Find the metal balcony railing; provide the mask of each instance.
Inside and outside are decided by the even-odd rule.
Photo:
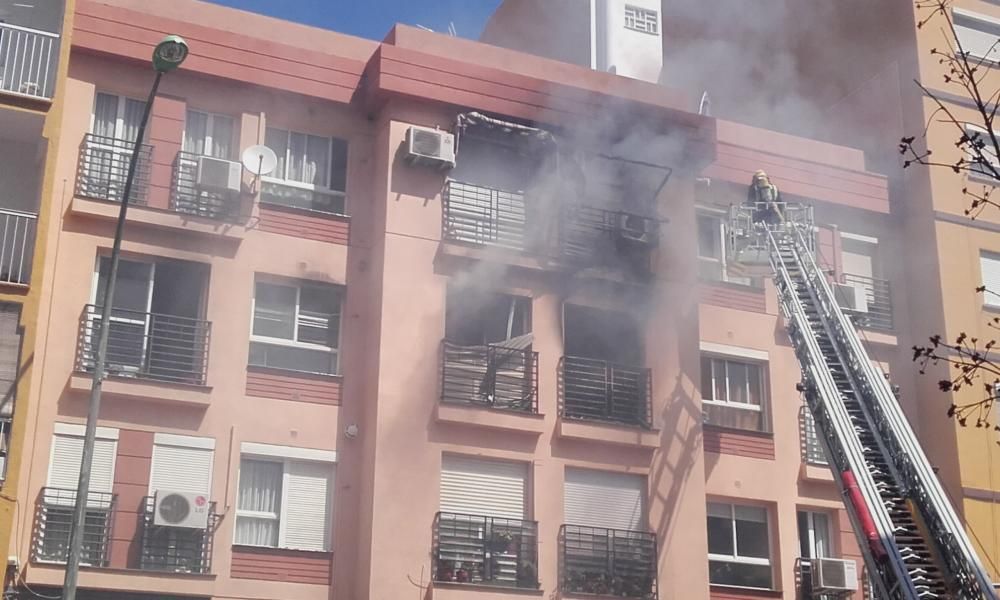
[[[446,183],[443,195],[443,239],[476,245],[520,251],[528,249],[531,242],[527,230],[528,220],[524,194],[452,180]]]
[[[538,353],[527,349],[515,349],[492,344],[483,346],[464,346],[445,341],[442,344],[442,402],[484,406],[492,408],[531,413],[537,413],[537,387]]]
[[[208,527],[204,529],[158,526],[154,524],[155,497],[150,496],[143,499],[140,566],[143,570],[198,574],[211,573],[214,533],[218,519],[215,502],[211,502],[209,506]]]
[[[825,466],[829,464],[822,444],[819,438],[819,433],[816,427],[815,422],[807,406],[803,405],[800,409],[799,413],[800,447],[802,459],[804,463],[814,465]]]
[[[575,264],[611,266],[627,266],[637,271],[648,272],[651,267],[652,250],[659,242],[659,224],[654,220],[631,213],[567,204],[562,207],[559,220],[558,251],[561,258]]]
[[[651,427],[651,369],[617,365],[605,361],[579,357],[565,356],[560,361],[560,373],[561,415],[565,418],[594,420],[646,427]]]
[[[890,284],[888,280],[844,273],[842,277],[844,283],[865,289],[869,312],[853,316],[852,320],[860,327],[874,330],[893,331],[892,301]]]
[[[210,327],[208,321],[170,315],[148,313],[114,308],[111,313],[106,359],[106,373],[110,375],[198,385],[204,385],[206,380]],[[99,332],[101,307],[87,304],[81,318],[77,369],[88,372],[94,366]]]
[[[0,23],[0,91],[34,98],[49,99],[53,98],[59,53],[59,34],[4,23]]]
[[[35,526],[32,547],[32,557],[33,561],[52,562],[65,562],[67,557],[73,510],[76,499],[76,490],[53,488],[42,488],[36,510]],[[108,566],[110,533],[116,498],[115,494],[90,491],[88,495],[88,506],[86,510],[81,559],[81,564],[96,567],[104,567]]]
[[[205,189],[198,185],[198,154],[179,152],[174,163],[174,182],[170,208],[175,212],[228,222],[234,222],[239,215],[239,193],[226,191],[216,191]]]
[[[511,587],[536,590],[539,586],[537,574],[537,522],[441,512],[436,515],[434,526],[434,543],[433,552],[435,581]]]
[[[560,588],[563,594],[584,594],[648,600],[657,598],[657,542],[654,534],[646,532],[563,525],[560,530]]]
[[[129,202],[136,205],[146,205],[150,176],[152,145],[141,144],[137,146],[134,142],[116,138],[86,134],[81,148],[78,169],[77,196],[120,202],[123,192],[129,164],[133,151],[139,152],[139,156]]]
[[[36,214],[7,209],[0,209],[0,282],[14,284],[28,284],[30,280],[36,234],[37,218]]]

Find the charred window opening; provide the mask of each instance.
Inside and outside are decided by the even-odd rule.
[[[445,337],[442,347],[442,402],[479,405],[492,408],[530,412],[537,412],[537,353],[532,350],[530,299],[460,286],[453,286],[447,291]]]
[[[642,339],[636,321],[629,315],[624,313],[570,304],[566,304],[564,311],[565,331],[564,335],[565,347],[565,354],[569,356],[599,360],[625,365],[638,366],[643,365]]]

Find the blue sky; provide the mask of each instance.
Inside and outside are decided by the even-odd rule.
[[[422,25],[441,32],[448,31],[449,22],[453,22],[459,36],[477,39],[488,18],[499,4],[501,0],[286,0],[278,2],[274,0],[209,0],[216,3],[381,41],[395,22],[413,25]]]

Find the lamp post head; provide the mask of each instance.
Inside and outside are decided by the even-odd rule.
[[[164,73],[176,69],[184,61],[188,54],[188,47],[185,41],[181,37],[174,35],[169,35],[158,44],[154,50],[152,60],[154,68],[157,72]]]

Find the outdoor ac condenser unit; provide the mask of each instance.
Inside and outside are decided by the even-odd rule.
[[[206,495],[184,492],[157,490],[154,500],[154,517],[153,522],[155,526],[201,529],[208,528],[209,501]]]
[[[199,187],[206,189],[221,191],[239,192],[241,188],[242,165],[239,163],[207,156],[199,156],[197,160],[197,178],[196,182]]]
[[[654,220],[634,214],[621,212],[618,216],[618,224],[617,231],[620,239],[638,245],[655,245],[657,241],[657,224]]]
[[[411,126],[407,131],[405,145],[406,159],[410,164],[434,166],[441,169],[447,169],[454,168],[456,163],[455,150],[455,139],[453,134],[441,130],[415,126]]]
[[[831,559],[824,558],[811,560],[811,575],[813,592],[827,594],[844,593],[857,591],[858,586],[857,566],[855,560]]]
[[[866,290],[862,287],[849,284],[843,284],[835,283],[833,287],[834,296],[842,309],[858,313],[868,313],[868,306]]]

